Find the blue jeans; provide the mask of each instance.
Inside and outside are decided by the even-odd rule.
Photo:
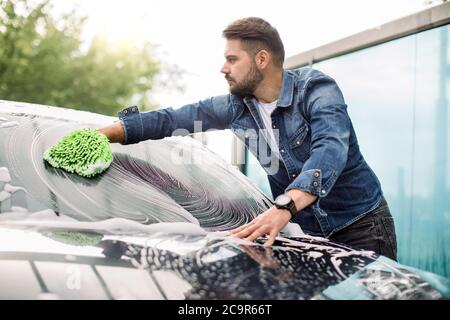
[[[397,246],[394,222],[387,203],[383,196],[383,198],[379,206],[360,219],[329,237],[330,240],[335,242],[344,244],[356,249],[370,250],[397,261]]]

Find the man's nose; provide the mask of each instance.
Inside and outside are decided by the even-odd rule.
[[[229,67],[228,69],[226,62],[222,67],[220,71],[220,72],[224,74],[228,74],[229,72]]]

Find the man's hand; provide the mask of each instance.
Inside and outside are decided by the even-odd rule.
[[[265,234],[269,234],[269,239],[265,242],[264,246],[271,246],[274,242],[276,237],[281,230],[286,226],[290,219],[291,215],[289,211],[285,209],[279,209],[274,206],[269,209],[260,215],[250,222],[240,227],[230,231],[230,236],[241,238],[252,241]]]
[[[261,236],[269,233],[269,239],[265,242],[264,246],[271,246],[274,242],[277,235],[287,224],[291,220],[291,215],[289,211],[285,209],[279,209],[274,206],[263,213],[250,222],[238,228],[231,230],[230,236],[241,238],[252,241]],[[296,205],[298,211],[302,210],[306,207],[314,202],[318,197],[307,192],[296,189],[292,189],[286,193],[292,198]]]

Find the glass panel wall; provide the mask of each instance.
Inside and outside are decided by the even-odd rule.
[[[245,155],[245,159],[244,174],[249,177],[260,190],[268,197],[273,200],[272,194],[266,173],[254,155],[246,149]]]

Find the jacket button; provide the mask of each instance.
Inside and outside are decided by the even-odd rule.
[[[284,153],[286,151],[283,149],[281,149],[281,152]]]
[[[314,187],[317,187],[318,186],[318,182],[316,181],[314,181],[313,184]]]
[[[296,174],[292,174],[292,177],[295,178],[296,176]]]
[[[276,129],[276,125],[273,125],[273,129]]]
[[[296,141],[296,144],[299,145],[300,143],[300,141]]]
[[[325,190],[321,190],[321,193],[324,194],[327,192]]]
[[[314,173],[314,177],[318,178],[320,176],[320,172],[317,171]]]

